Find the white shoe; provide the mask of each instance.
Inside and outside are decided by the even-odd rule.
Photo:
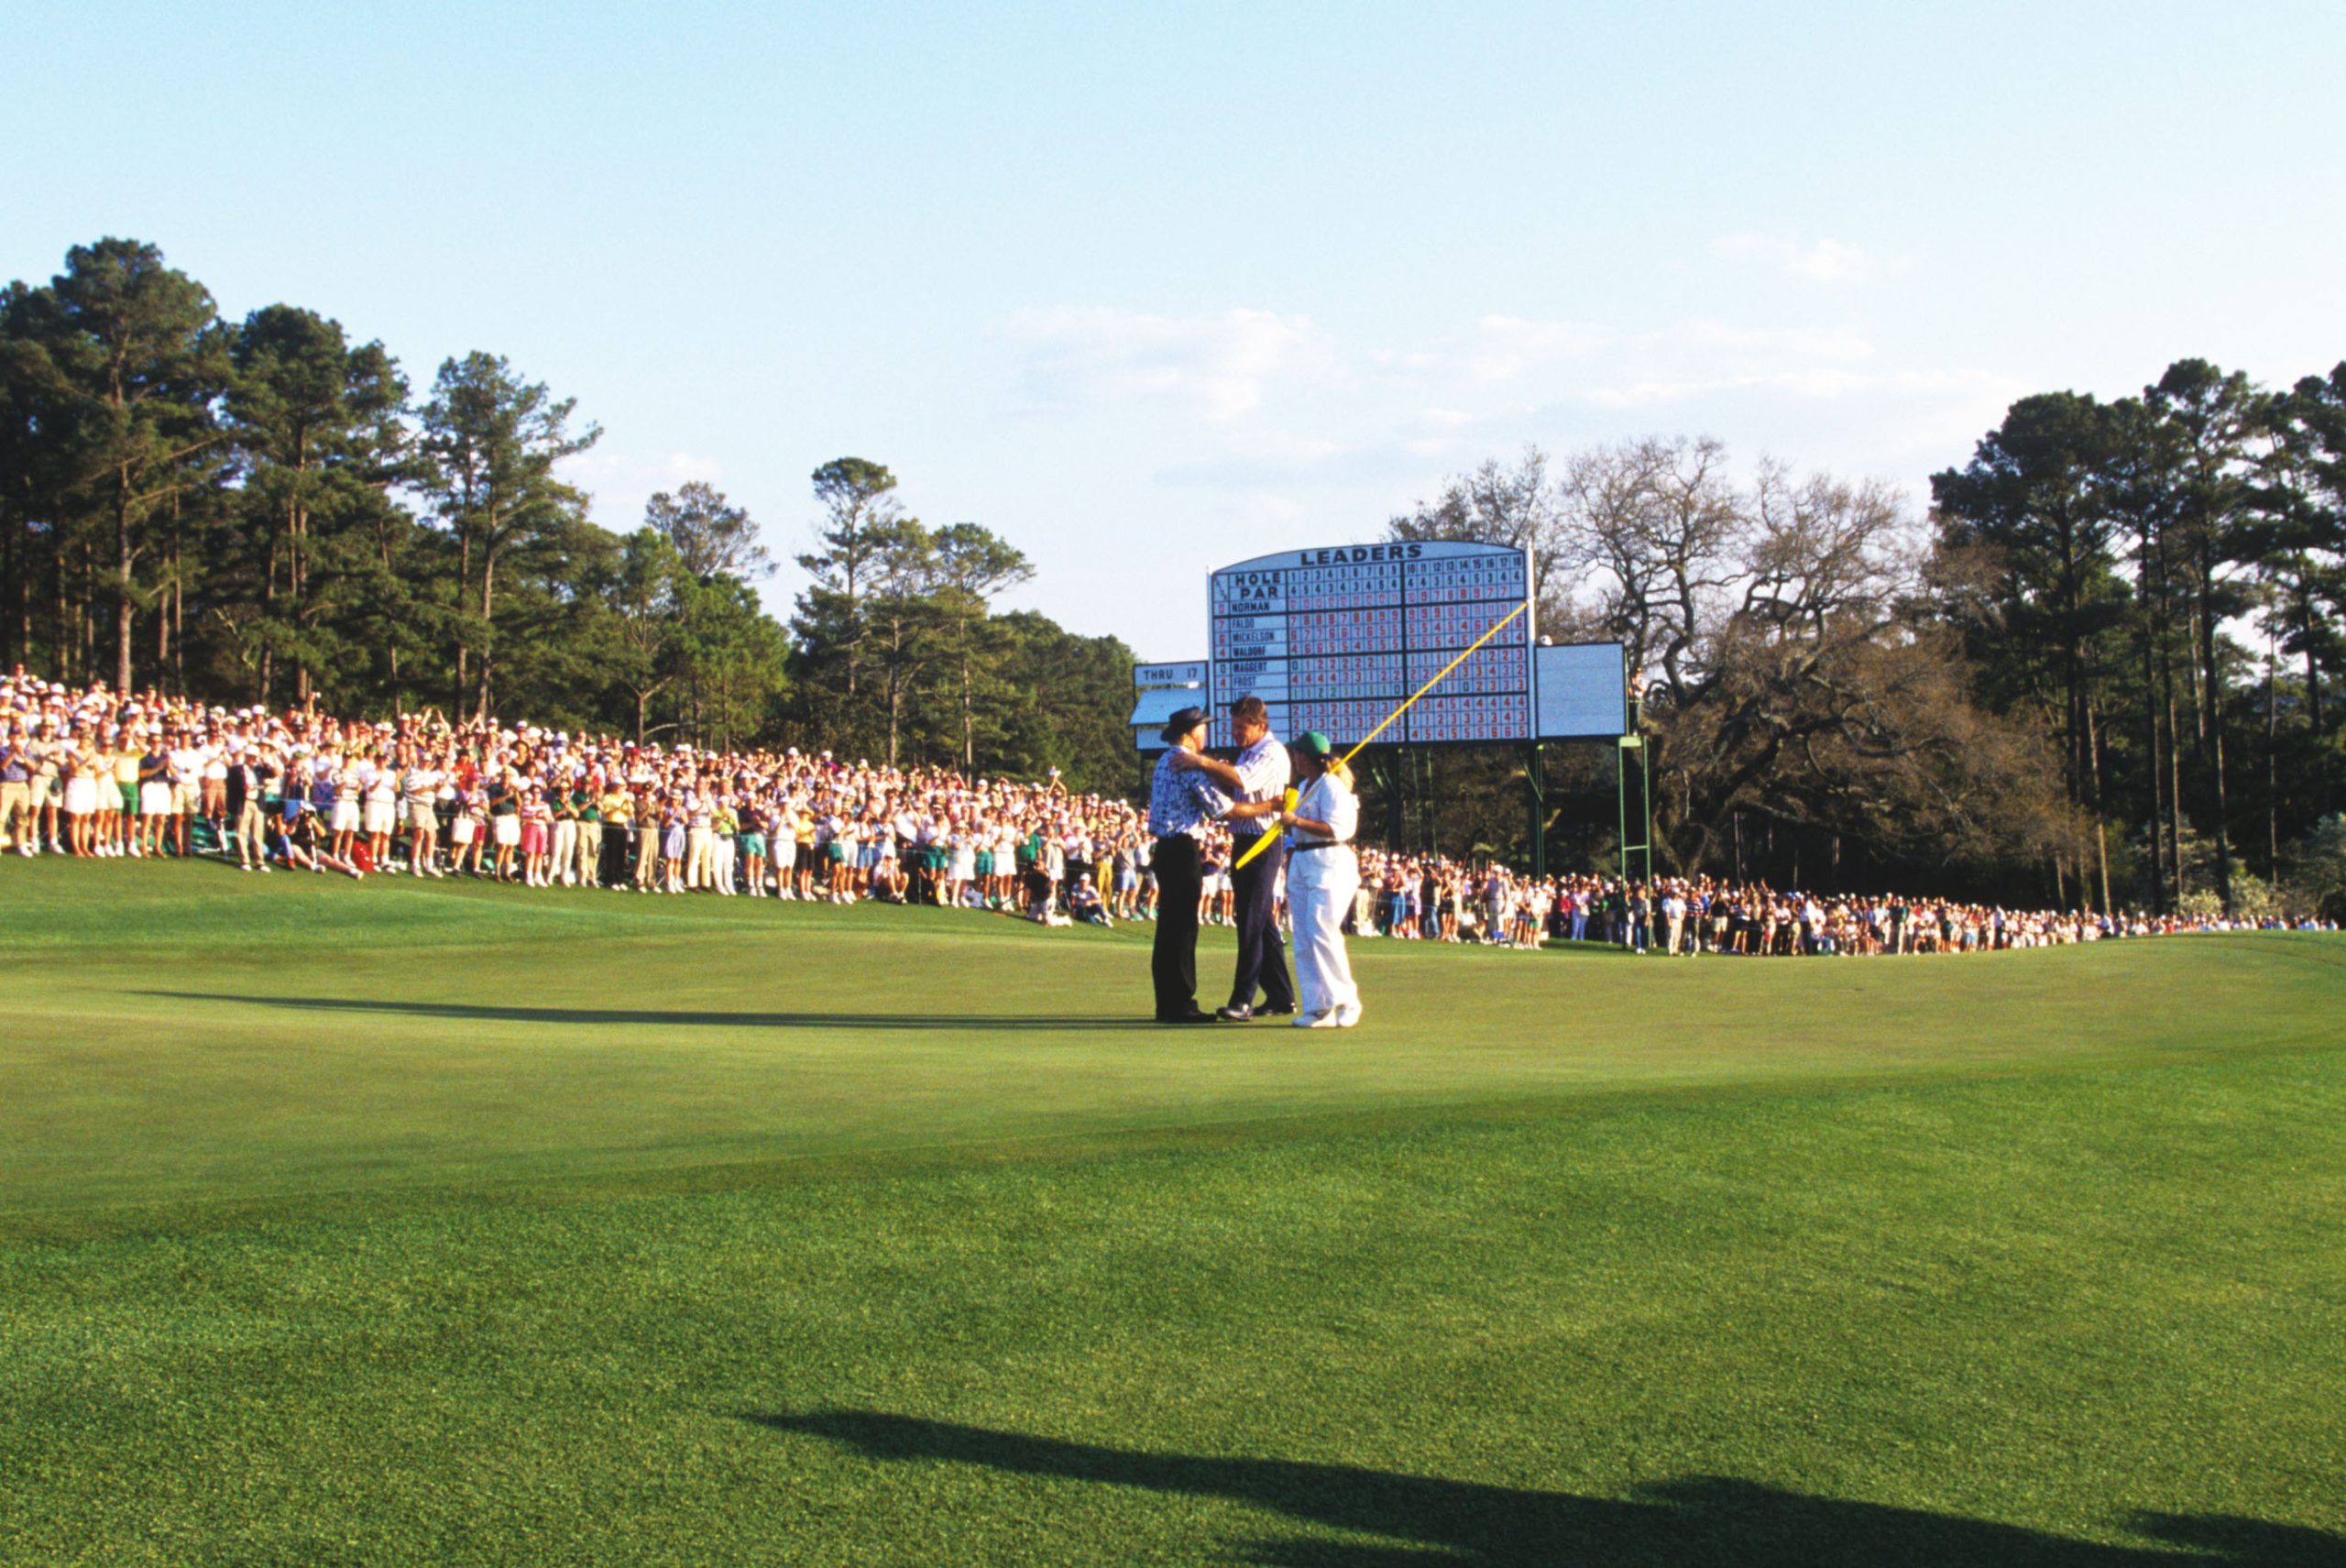
[[[1333,1028],[1339,1026],[1332,1011],[1298,1015],[1293,1021],[1293,1026],[1299,1028]]]
[[[1332,1027],[1348,1028],[1356,1025],[1364,1016],[1364,1010],[1360,1003],[1356,1003],[1339,1006],[1329,1014]]]

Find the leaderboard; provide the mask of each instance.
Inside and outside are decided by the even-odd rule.
[[[1212,744],[1231,744],[1226,706],[1243,695],[1260,696],[1282,738],[1318,729],[1345,747],[1364,737],[1400,702],[1529,599],[1530,562],[1523,551],[1483,544],[1421,542],[1306,549],[1239,563],[1213,574],[1211,579]],[[1379,743],[1521,740],[1532,736],[1531,613],[1527,609],[1448,675],[1379,738]]]

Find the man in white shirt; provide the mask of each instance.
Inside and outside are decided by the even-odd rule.
[[[420,754],[403,774],[411,831],[411,872],[417,876],[441,876],[435,859],[438,825],[437,804],[444,775],[427,756]]]
[[[164,760],[169,785],[169,823],[165,830],[175,854],[184,859],[190,851],[188,819],[201,808],[203,758],[194,736],[181,729],[171,732]]]

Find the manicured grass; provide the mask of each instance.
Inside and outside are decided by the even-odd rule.
[[[1694,962],[1357,946],[1371,1021],[1352,1033],[1146,1026],[1146,932],[1047,931],[959,914],[241,876],[204,867],[5,861],[0,1006],[0,1562],[37,1563],[2340,1563],[2346,1543],[2346,943],[2307,938],[2201,938],[1950,961]]]

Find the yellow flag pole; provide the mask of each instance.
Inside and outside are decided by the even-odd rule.
[[[1404,713],[1479,649],[1529,608],[1529,598],[1492,627],[1399,705],[1340,760],[1345,765]],[[1266,848],[1275,835],[1266,829],[1233,865],[1232,870],[1242,869]],[[1288,809],[1292,810],[1295,791],[1288,791]]]

